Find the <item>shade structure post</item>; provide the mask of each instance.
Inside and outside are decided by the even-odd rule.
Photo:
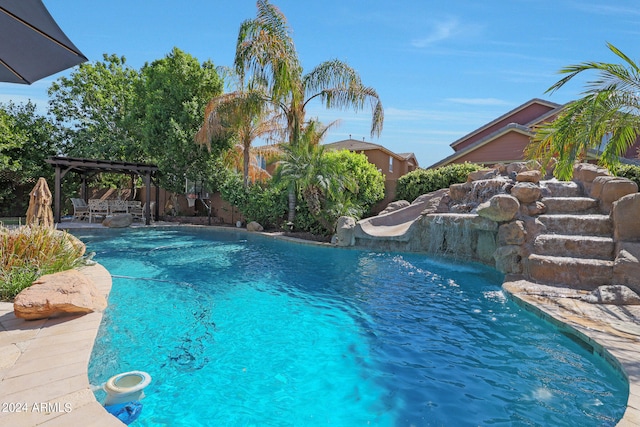
[[[61,168],[57,165],[55,169],[54,194],[54,223],[60,223],[61,217]]]
[[[148,171],[145,175],[145,188],[146,204],[147,208],[145,210],[145,225],[150,225],[151,221],[151,199],[150,201],[151,195],[151,176],[149,172]]]

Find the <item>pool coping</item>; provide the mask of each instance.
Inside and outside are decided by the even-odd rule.
[[[103,408],[91,390],[88,378],[88,365],[103,313],[95,312],[83,315],[65,316],[39,320],[23,320],[15,317],[12,303],[0,302],[0,424],[21,427],[44,426],[48,427],[61,426],[121,427],[125,425]],[[94,282],[101,293],[108,297],[112,283],[110,273],[102,266],[98,264],[79,268],[81,272]]]
[[[88,378],[88,364],[102,318],[102,313],[52,318],[44,320],[28,321],[16,318],[13,313],[13,303],[0,303],[0,424],[19,427],[80,425],[101,427],[124,426],[119,420],[106,412],[91,390]],[[580,300],[581,291],[541,285],[526,281],[518,276],[507,276],[502,287],[520,306],[557,325],[566,328],[622,373],[629,381],[629,395],[625,412],[617,427],[640,426],[640,361],[637,357],[640,352],[640,306],[617,306],[587,303]],[[110,274],[102,265],[96,265],[79,269],[94,281],[101,292],[108,298],[112,283]],[[270,237],[306,245],[335,246],[322,242],[315,242],[269,233],[258,233]]]

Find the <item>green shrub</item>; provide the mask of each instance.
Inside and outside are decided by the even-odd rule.
[[[617,176],[627,178],[637,183],[640,189],[640,166],[634,165],[629,165],[626,164],[618,166],[616,173]]]
[[[482,169],[482,166],[471,163],[464,163],[462,164],[452,164],[436,169],[419,169],[411,172],[399,178],[396,190],[396,200],[406,200],[411,202],[420,196],[443,188],[447,188],[453,184],[466,182],[469,173]]]
[[[84,251],[84,246],[78,243],[76,238],[58,230],[37,226],[24,226],[14,229],[0,227],[0,300],[11,300],[23,289],[30,286],[33,281],[43,275],[67,270],[79,265]]]
[[[333,171],[340,177],[347,178],[355,184],[352,189],[345,188],[341,203],[347,206],[353,206],[356,210],[360,212],[359,217],[364,213],[369,213],[372,206],[376,203],[384,198],[384,193],[385,189],[384,185],[385,181],[384,175],[379,171],[375,165],[369,162],[367,157],[363,154],[351,152],[347,150],[342,150],[338,151],[328,151],[323,154],[332,164]],[[337,210],[349,210],[344,207]]]
[[[251,184],[247,187],[244,186],[242,177],[238,174],[230,174],[219,187],[221,197],[228,202],[239,209],[247,222],[254,221],[258,222],[266,229],[272,229],[280,227],[286,214],[287,198],[286,189],[275,185],[270,181],[263,183],[257,183]]]

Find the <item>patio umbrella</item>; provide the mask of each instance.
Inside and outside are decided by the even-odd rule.
[[[48,76],[88,60],[66,36],[51,16],[41,0],[0,0],[0,81],[16,83],[30,84],[39,79]]]
[[[45,178],[40,177],[30,194],[30,199],[26,217],[26,225],[39,225],[52,228],[54,226],[53,215],[51,207],[52,200],[52,196]]]

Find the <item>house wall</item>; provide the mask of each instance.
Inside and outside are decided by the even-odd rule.
[[[389,161],[390,155],[380,150],[366,150],[366,151],[361,152],[367,156],[369,162],[375,165],[385,176],[385,196],[383,200],[375,204],[372,208],[372,213],[376,214],[381,211],[391,202],[395,199],[397,183],[398,179],[410,171],[408,160],[403,160],[393,157],[393,171],[389,172]]]
[[[526,135],[512,131],[503,135],[457,159],[450,163],[458,163],[471,162],[480,163],[494,163],[504,161],[518,161],[524,159],[524,149],[529,144],[530,138]]]
[[[524,125],[545,114],[552,110],[553,108],[549,106],[534,103],[524,109],[506,117],[490,126],[482,131],[463,141],[452,147],[455,151],[459,151],[489,135],[512,123]]]
[[[632,159],[639,159],[640,157],[640,136],[632,146],[628,148],[624,155],[625,158]]]

